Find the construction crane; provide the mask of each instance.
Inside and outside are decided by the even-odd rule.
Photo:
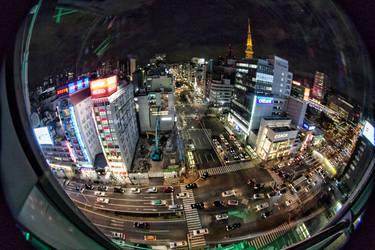
[[[157,115],[155,125],[155,139],[153,140],[155,143],[152,148],[152,153],[151,151],[150,157],[152,160],[157,161],[161,160],[161,153],[159,150],[159,146],[160,128],[160,117],[159,110],[160,112],[160,107],[158,107],[157,111]]]

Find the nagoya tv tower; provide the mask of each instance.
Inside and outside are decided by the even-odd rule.
[[[245,58],[248,59],[252,59],[253,57],[254,52],[253,50],[253,46],[251,33],[250,24],[250,19],[248,19],[248,32],[246,48],[245,53]]]

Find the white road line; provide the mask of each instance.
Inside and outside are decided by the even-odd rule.
[[[147,211],[145,210],[150,211],[157,211],[157,209],[144,208],[143,210],[144,210]]]
[[[199,157],[197,157],[199,160],[200,164],[202,164],[202,160],[200,155],[198,154],[196,155]]]
[[[213,161],[215,160],[211,152],[210,155]]]
[[[157,233],[170,232],[170,230],[151,230],[148,232],[153,233]]]
[[[115,227],[111,226],[103,225],[95,223],[93,223],[95,226],[100,227],[111,228],[109,229],[123,230],[123,227],[122,227],[118,228],[120,227]]]
[[[207,162],[210,162],[206,154],[204,154],[205,157]]]

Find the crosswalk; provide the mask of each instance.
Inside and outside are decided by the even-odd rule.
[[[219,167],[206,169],[202,169],[198,171],[201,176],[204,172],[209,172],[207,173],[211,176],[215,175],[219,175],[242,170],[251,168],[255,166],[252,162],[245,162],[247,163],[242,163],[230,165],[221,166]]]
[[[192,249],[198,249],[202,248],[203,249],[206,244],[206,242],[204,236],[193,236],[192,231],[197,229],[201,229],[202,227],[199,215],[197,209],[192,209],[190,205],[195,203],[195,201],[194,196],[192,190],[186,190],[185,186],[181,186],[181,190],[182,194],[184,192],[188,193],[189,197],[183,199],[184,210],[188,228],[190,241],[190,245]]]
[[[282,184],[283,182],[281,178],[273,171],[269,169],[267,169],[268,172],[276,183],[278,184]]]
[[[257,237],[249,241],[250,245],[254,246],[257,249],[259,249],[269,244],[277,239],[286,233],[289,229],[290,228],[288,224],[286,223],[285,223],[280,226],[267,233]]]

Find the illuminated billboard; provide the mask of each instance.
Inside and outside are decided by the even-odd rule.
[[[84,78],[86,79],[79,80],[75,82],[70,83],[66,86],[58,90],[57,91],[57,95],[61,95],[65,93],[71,94],[81,89],[89,86],[89,78]]]
[[[303,122],[303,126],[306,130],[311,131],[315,129],[317,127],[313,124],[310,124],[310,125],[305,122],[304,124]]]
[[[375,139],[374,126],[370,123],[367,121],[365,121],[365,123],[363,127],[362,135],[369,140],[371,144],[375,146]]]
[[[257,97],[257,103],[260,104],[273,104],[274,102],[272,97]]]
[[[38,142],[41,145],[53,145],[53,143],[48,127],[42,127],[38,128],[34,128],[34,132]]]
[[[96,80],[91,82],[90,84],[91,94],[92,98],[97,98],[104,97],[108,96],[117,91],[117,77],[116,75],[110,77]]]
[[[308,99],[309,101],[310,89],[309,88],[305,88],[304,93],[304,98],[303,99],[307,101]]]

